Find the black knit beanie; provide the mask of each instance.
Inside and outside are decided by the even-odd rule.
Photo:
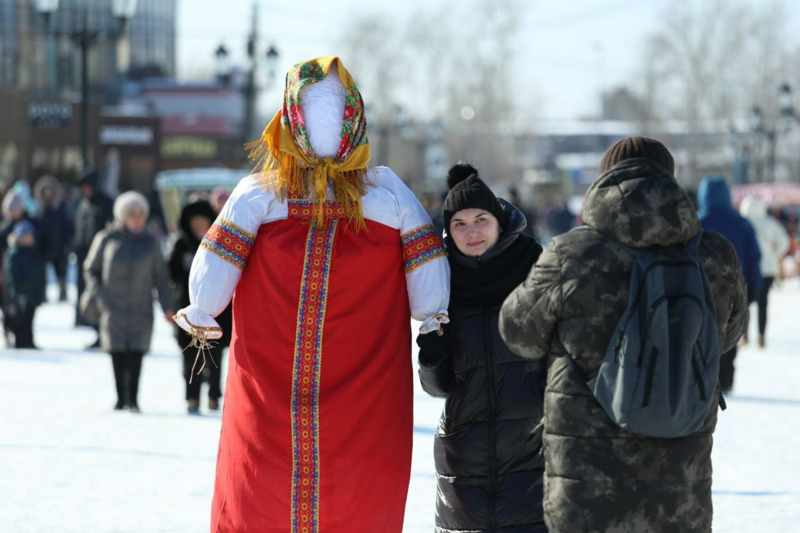
[[[504,223],[503,211],[495,195],[480,178],[476,169],[467,162],[462,161],[451,167],[448,172],[447,183],[450,190],[443,204],[443,216],[445,228],[449,232],[451,217],[460,210],[473,208],[485,210],[497,218],[502,227]]]
[[[605,154],[601,162],[598,173],[600,176],[619,163],[625,160],[637,158],[646,158],[658,163],[666,169],[670,175],[674,175],[674,160],[668,149],[658,140],[646,137],[630,137],[619,141],[610,147]]]

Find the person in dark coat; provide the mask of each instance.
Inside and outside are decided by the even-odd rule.
[[[203,238],[218,215],[208,201],[199,201],[188,205],[182,211],[179,223],[179,236],[170,255],[168,264],[175,300],[175,309],[182,309],[190,306],[189,281],[191,265]],[[209,400],[208,405],[210,410],[218,410],[221,396],[221,373],[223,350],[230,345],[231,327],[223,329],[223,336],[213,344],[209,354],[213,361],[207,363],[202,376],[191,374],[196,361],[197,350],[191,348],[185,349],[192,343],[192,337],[176,324],[176,336],[183,353],[183,372],[186,385],[186,396],[189,414],[197,414],[199,410],[200,389],[204,378],[209,384]],[[230,305],[223,313],[222,321],[230,325]]]
[[[36,308],[45,301],[45,265],[36,242],[36,231],[33,224],[27,220],[22,220],[15,225],[10,244],[6,254],[4,263],[5,275],[5,290],[7,298],[6,320],[14,337],[14,347],[19,348],[36,348],[34,341],[33,325]]]
[[[3,220],[0,226],[0,260],[4,259],[9,244],[12,240],[15,228],[21,221],[26,221],[32,224],[36,227],[35,221],[32,220],[28,214],[25,207],[25,197],[17,191],[11,190],[3,197],[2,208]],[[10,346],[11,326],[11,322],[9,319],[9,300],[6,293],[0,299],[0,305],[3,311],[3,327],[6,344]],[[3,283],[4,290],[7,284]],[[4,261],[0,261],[0,264],[4,264]]]
[[[544,400],[545,521],[551,533],[639,532],[658,533],[680,532],[709,533],[712,525],[712,475],[711,452],[720,395],[717,389],[702,429],[686,437],[667,439],[647,437],[624,430],[610,419],[585,382],[596,377],[618,324],[629,303],[631,274],[636,259],[625,247],[636,249],[682,245],[703,230],[690,200],[674,178],[674,160],[665,146],[655,139],[635,137],[620,141],[609,149],[601,163],[600,174],[585,196],[583,214],[585,226],[558,237],[549,244],[524,283],[514,290],[504,303],[500,315],[500,333],[511,350],[526,358],[546,364],[548,374]],[[698,251],[715,300],[720,352],[733,347],[747,327],[748,315],[744,277],[734,248],[724,236],[710,231],[703,233]]]
[[[732,244],[741,263],[747,288],[748,304],[754,302],[763,282],[760,267],[762,257],[755,230],[750,222],[733,208],[730,190],[723,176],[706,176],[701,183],[698,195],[699,210],[698,216],[704,230],[717,232],[725,236]],[[735,344],[731,349],[721,354],[720,362],[720,382],[724,393],[733,389],[735,368],[734,363],[737,353],[737,348]]]
[[[498,332],[498,318],[501,304],[512,290],[523,281],[542,250],[533,238],[523,234],[526,226],[525,217],[515,206],[495,196],[469,164],[459,163],[450,170],[448,181],[450,191],[442,209],[447,234],[445,245],[451,270],[450,324],[443,327],[443,335],[429,333],[418,337],[421,386],[430,394],[447,399],[435,439],[434,453],[437,475],[436,530],[440,533],[471,531],[502,532],[544,532],[542,498],[543,459],[541,455],[541,434],[535,430],[541,421],[544,379],[542,364],[521,358],[508,349]]]
[[[87,294],[81,301],[82,312],[88,314],[88,304],[93,301],[99,308],[100,341],[102,349],[110,353],[112,357],[118,399],[115,409],[119,410],[127,408],[132,412],[139,412],[137,394],[143,354],[149,351],[153,328],[153,289],[157,289],[159,301],[166,319],[172,324],[174,311],[168,273],[157,239],[146,227],[149,206],[143,195],[130,191],[119,196],[114,205],[115,224],[97,234],[83,266]]]
[[[37,182],[34,190],[38,206],[38,210],[36,218],[39,231],[39,247],[42,252],[42,256],[46,264],[52,264],[58,280],[60,289],[59,301],[67,301],[66,280],[68,257],[70,251],[72,234],[72,223],[67,215],[67,211],[61,200],[61,186],[57,179],[52,176],[43,176]]]
[[[94,170],[88,169],[81,177],[78,183],[80,187],[82,196],[75,211],[74,226],[73,249],[76,255],[79,267],[84,264],[96,235],[108,225],[114,218],[112,200],[99,189],[99,176]],[[78,276],[78,302],[82,301],[81,296],[85,289],[85,276]],[[76,317],[76,324],[83,325],[93,325],[84,319],[78,306]],[[99,345],[99,340],[95,347]]]

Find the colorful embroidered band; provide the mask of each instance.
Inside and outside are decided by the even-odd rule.
[[[291,407],[293,462],[292,466],[291,533],[319,533],[320,483],[319,397],[323,334],[326,310],[332,249],[338,221],[334,220],[324,228],[313,221],[309,231],[306,246],[298,309],[294,355]]]
[[[440,237],[437,233],[433,225],[429,224],[415,229],[403,235],[402,239],[404,266],[405,273],[408,274],[423,265],[439,257],[445,257],[445,251]]]
[[[315,204],[313,200],[303,199],[288,199],[288,210],[289,218],[304,221],[310,221],[315,218],[314,208]],[[324,208],[324,220],[327,221],[336,219],[345,218],[345,214],[340,204],[334,201],[326,201]]]
[[[244,269],[255,241],[255,236],[221,217],[219,217],[200,243],[202,247],[240,269]]]

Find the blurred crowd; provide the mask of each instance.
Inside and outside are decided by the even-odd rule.
[[[175,235],[167,235],[159,207],[138,192],[124,192],[114,199],[105,193],[97,173],[91,170],[82,174],[75,186],[68,186],[52,176],[44,176],[35,182],[33,189],[24,181],[17,182],[3,195],[0,240],[3,330],[7,347],[37,350],[33,328],[36,310],[48,301],[48,276],[57,283],[58,290],[50,292],[49,297],[60,302],[68,302],[68,274],[73,263],[76,271],[75,325],[97,330],[97,340],[86,349],[101,349],[111,355],[118,400],[114,409],[138,412],[138,386],[143,356],[149,350],[154,322],[154,299],[158,300],[166,318],[171,324],[174,310],[189,305],[188,280],[192,261],[202,239],[228,198],[230,192],[224,189],[194,193],[188,197]],[[193,375],[197,351],[184,349],[184,372],[188,412],[198,414],[201,386],[208,382],[208,409],[217,410],[221,396],[220,368],[223,351],[229,343],[229,338],[223,338],[210,349],[211,361],[200,375]],[[175,326],[176,339],[182,350],[192,341]],[[219,319],[230,332],[230,311],[226,310]]]

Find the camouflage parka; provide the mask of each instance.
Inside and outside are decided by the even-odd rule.
[[[586,225],[552,240],[525,281],[506,299],[500,314],[500,332],[510,349],[525,358],[546,358],[548,372],[544,406],[543,441],[545,461],[544,518],[551,533],[619,532],[626,533],[710,532],[712,520],[712,442],[718,414],[719,388],[703,428],[689,437],[670,439],[650,438],[628,432],[612,423],[584,381],[596,376],[611,337],[627,305],[633,256],[617,243],[636,249],[682,244],[702,230],[690,198],[662,166],[647,159],[627,159],[597,178],[585,197],[583,217]],[[746,329],[748,318],[745,286],[741,267],[731,243],[718,233],[706,232],[698,249],[715,297],[721,352],[731,349]]]

